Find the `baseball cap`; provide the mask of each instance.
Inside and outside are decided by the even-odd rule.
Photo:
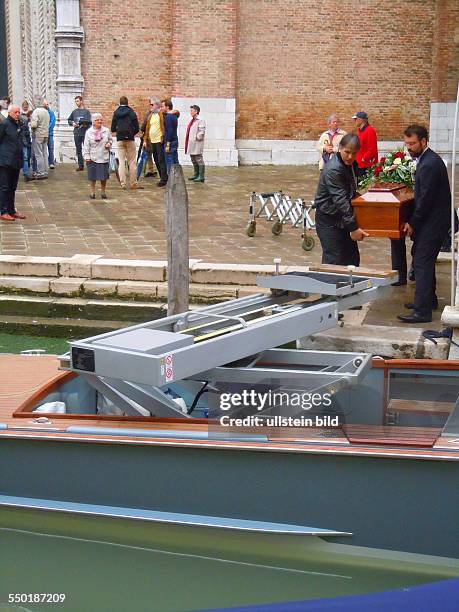
[[[368,116],[366,112],[362,111],[359,111],[352,116],[352,119],[360,118],[361,119],[368,120]]]

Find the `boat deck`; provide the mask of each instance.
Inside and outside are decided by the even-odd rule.
[[[330,454],[370,455],[403,458],[459,460],[459,438],[438,437],[432,446],[426,443],[424,447],[416,447],[405,440],[398,427],[385,427],[386,432],[394,429],[393,444],[389,438],[383,445],[375,445],[370,434],[358,435],[358,445],[340,429],[311,428],[306,435],[304,428],[297,437],[287,436],[269,436],[266,441],[233,441],[206,439],[193,440],[180,438],[180,432],[208,432],[208,424],[190,422],[184,419],[176,422],[166,422],[162,419],[131,418],[122,422],[113,417],[108,423],[106,418],[87,418],[74,415],[67,417],[60,415],[46,423],[41,423],[30,417],[16,418],[14,413],[24,401],[31,397],[44,385],[60,375],[57,357],[48,355],[18,355],[0,354],[0,438],[30,438],[65,442],[76,441],[110,444],[139,444],[146,445],[206,447],[228,449],[240,449],[260,451]],[[127,434],[127,430],[177,430],[178,436],[165,439]],[[421,440],[427,440],[436,431],[431,428],[409,428]],[[74,426],[91,428],[91,433],[72,433],[66,430]],[[92,433],[99,428],[101,433]],[[107,436],[107,427],[112,432]]]

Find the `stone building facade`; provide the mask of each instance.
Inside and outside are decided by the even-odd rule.
[[[0,0],[5,2],[8,79],[14,98],[30,97],[36,91],[45,93],[55,105],[60,115],[59,139],[64,160],[70,136],[64,122],[72,107],[74,94],[83,92],[88,109],[103,112],[108,121],[121,94],[127,96],[140,117],[147,109],[147,95],[170,96],[183,114],[180,139],[183,144],[190,103],[199,103],[208,125],[206,157],[212,165],[234,165],[238,163],[311,163],[317,160],[314,144],[330,111],[339,112],[345,129],[353,129],[352,114],[358,110],[367,110],[380,138],[383,148],[394,145],[408,122],[430,123],[432,145],[444,153],[451,148],[453,118],[459,72],[459,3],[455,0],[417,0],[382,3],[377,0],[340,2],[336,0],[229,0],[163,0],[156,11],[142,0],[38,0]]]

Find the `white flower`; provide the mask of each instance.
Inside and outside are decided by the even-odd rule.
[[[409,153],[405,153],[405,160],[410,161],[412,160],[412,158]]]
[[[399,158],[396,158],[395,160],[394,158],[393,165],[397,166],[401,164],[402,162],[403,161]]]

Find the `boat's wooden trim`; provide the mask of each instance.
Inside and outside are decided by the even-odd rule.
[[[394,426],[364,425],[351,424],[343,426],[343,430],[351,444],[365,444],[394,446],[394,445],[432,448],[441,433],[441,428],[404,427]]]
[[[58,373],[53,377],[42,385],[25,400],[21,403],[13,413],[13,417],[24,416],[30,417],[31,415],[38,416],[32,412],[32,408],[40,401],[53,392],[57,391],[60,386],[77,377],[76,373],[68,371]]]
[[[372,359],[372,367],[377,368],[404,370],[416,369],[421,370],[450,370],[455,371],[459,370],[459,360],[446,360],[414,359],[392,359],[388,360],[378,359]]]
[[[49,421],[44,424],[36,422],[37,413],[25,412],[21,414],[29,420],[13,418],[13,413],[21,406],[31,406],[31,398],[44,389],[48,392],[50,384],[65,380],[68,373],[57,374],[58,360],[51,356],[36,357],[16,355],[0,355],[0,362],[5,371],[14,372],[15,376],[3,377],[0,383],[0,427],[0,444],[7,439],[21,441],[31,440],[35,443],[92,443],[103,444],[176,447],[199,449],[243,450],[247,451],[339,455],[450,461],[459,461],[459,438],[439,438],[433,448],[404,447],[393,442],[391,446],[379,446],[373,443],[352,445],[342,436],[325,439],[311,434],[292,438],[277,439],[270,435],[268,441],[260,442],[217,440],[181,440],[177,438],[161,439],[128,436],[122,432],[128,422],[130,428],[145,428],[147,420],[149,427],[175,431],[179,428],[194,431],[207,431],[209,424],[208,419],[172,419],[141,417],[111,417],[110,421],[99,416],[81,415],[48,415]],[[76,434],[66,431],[68,427],[76,425],[106,428],[109,422],[111,428],[119,429],[119,435]],[[394,362],[388,360],[384,364],[386,377]],[[424,363],[427,369],[434,364],[428,360]],[[420,366],[420,360],[413,360],[413,365]],[[451,362],[443,362],[447,367]],[[374,360],[379,364],[381,360]]]
[[[62,414],[40,412],[39,414],[33,411],[36,404],[42,400],[48,395],[58,390],[60,386],[70,381],[79,375],[73,372],[67,371],[59,373],[41,386],[17,407],[11,415],[15,418],[37,418],[37,416],[55,419],[88,420],[106,421],[112,423],[138,422],[151,424],[156,423],[183,423],[184,419],[179,417],[175,418],[139,416],[130,416],[68,413]],[[193,419],[192,423],[208,424],[208,419]]]
[[[30,430],[26,431],[15,431],[6,429],[0,432],[0,439],[18,439],[34,440],[38,442],[87,443],[126,445],[180,447],[208,450],[214,449],[227,450],[270,452],[356,456],[365,456],[377,458],[452,461],[459,461],[459,447],[447,449],[443,446],[439,448],[411,448],[375,446],[369,445],[332,445],[308,443],[302,444],[295,443],[251,442],[242,442],[207,440],[194,441],[175,439],[150,439],[138,437],[134,438],[119,436],[104,436],[73,434],[51,431],[47,432]]]
[[[427,414],[448,415],[453,411],[455,405],[453,402],[441,401],[431,401],[391,398],[388,404],[387,412]]]
[[[398,270],[380,270],[371,268],[359,267],[353,271],[353,276],[371,276],[377,278],[395,278],[398,274]],[[324,272],[334,274],[339,274],[350,275],[347,266],[340,266],[332,264],[320,264],[318,265],[309,267],[309,271],[314,272]]]

